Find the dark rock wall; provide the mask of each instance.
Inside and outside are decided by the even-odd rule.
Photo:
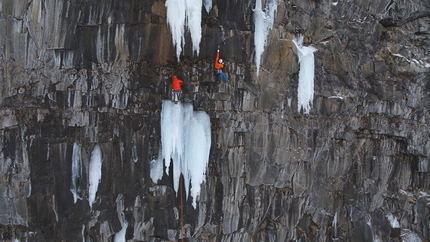
[[[5,0],[0,3],[0,233],[0,240],[41,241],[113,241],[114,235],[128,221],[126,239],[130,241],[170,241],[181,237],[180,199],[172,188],[173,181],[166,175],[155,185],[150,178],[150,162],[157,157],[160,146],[160,117],[161,101],[169,98],[171,75],[178,74],[184,81],[184,101],[193,103],[195,110],[205,110],[211,117],[212,145],[206,182],[202,186],[195,210],[189,197],[183,207],[185,236],[191,241],[396,241],[415,237],[425,241],[430,237],[429,120],[429,87],[430,5],[426,0],[369,1],[365,0],[306,0],[280,1],[273,28],[270,32],[257,77],[255,63],[253,9],[256,1],[216,0],[209,14],[202,8],[202,38],[199,56],[193,55],[189,34],[182,57],[177,61],[166,19],[165,1],[73,0],[69,1],[41,0],[23,1]],[[315,46],[315,93],[309,116],[297,111],[298,59],[292,35],[305,35],[305,44]],[[92,210],[88,203],[88,168],[92,150],[97,143],[103,154],[102,177]],[[70,189],[73,145],[75,141],[82,146],[83,173],[79,183],[82,199],[75,203]],[[212,63],[219,44],[229,83],[218,83],[213,76]],[[222,43],[219,25],[224,28],[227,39]],[[392,225],[393,216],[400,226]]]

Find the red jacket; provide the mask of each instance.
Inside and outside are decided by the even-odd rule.
[[[178,77],[174,75],[172,78],[172,90],[176,90],[177,91],[181,90],[181,85],[183,81],[177,78]]]
[[[217,52],[215,61],[214,66],[215,69],[218,70],[222,69],[224,66],[224,64],[218,63],[220,54],[219,49]]]

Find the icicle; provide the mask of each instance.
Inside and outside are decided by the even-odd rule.
[[[71,169],[72,173],[71,182],[71,186],[70,191],[72,192],[74,199],[74,203],[76,203],[78,199],[82,199],[80,195],[81,193],[80,185],[80,181],[82,173],[81,149],[81,145],[79,145],[76,141],[73,145],[72,158],[72,167]]]
[[[166,19],[167,17],[167,22],[171,29],[173,45],[175,46],[178,61],[184,45],[184,34],[185,18],[186,20],[185,13],[185,0],[167,0],[165,4],[167,8]]]
[[[201,18],[202,0],[167,0],[165,4],[167,8],[167,22],[170,27],[172,34],[172,40],[176,50],[177,59],[179,60],[179,58],[185,44],[185,27],[187,27],[190,32],[191,37],[193,46],[193,50],[199,56],[199,47],[201,39]]]
[[[132,157],[135,164],[138,160],[137,147],[137,142],[136,133],[133,133],[132,138]]]
[[[202,0],[204,1],[204,5],[207,12],[208,14],[212,8],[212,0]]]
[[[89,165],[89,189],[88,193],[89,193],[88,201],[91,208],[92,208],[92,204],[94,203],[99,184],[101,180],[102,172],[102,153],[100,148],[99,145],[96,145],[91,155],[91,159]]]
[[[254,35],[255,55],[257,72],[257,76],[258,76],[260,65],[261,57],[264,51],[267,41],[267,37],[269,33],[273,26],[275,14],[280,1],[278,0],[267,0],[265,6],[265,10],[263,13],[261,0],[256,0],[256,6],[254,10],[254,17],[255,31]]]
[[[191,35],[192,42],[193,48],[193,53],[194,51],[198,57],[199,53],[199,49],[201,40],[201,31],[202,31],[201,27],[202,1],[200,0],[187,0],[186,3],[187,4],[186,13],[187,25]]]
[[[334,232],[334,238],[337,238],[337,211],[334,216],[334,218],[332,224]]]

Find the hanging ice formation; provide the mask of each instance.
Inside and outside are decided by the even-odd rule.
[[[167,8],[167,22],[170,27],[172,34],[172,40],[176,50],[177,59],[179,60],[180,55],[185,44],[185,27],[187,27],[190,33],[192,41],[193,46],[193,50],[199,56],[199,47],[201,39],[201,18],[202,0],[167,0],[165,4]],[[209,0],[205,0],[205,8],[207,9],[211,6],[211,2],[209,5]]]
[[[160,150],[158,159],[151,162],[151,179],[156,182],[163,177],[163,160],[166,167],[166,174],[168,174],[171,159],[173,163],[173,172],[174,190],[178,193],[179,185],[179,179],[181,172],[184,178],[185,191],[187,192],[186,196],[187,198],[189,189],[193,200],[193,206],[196,207],[196,200],[200,193],[200,186],[205,180],[206,169],[208,162],[211,143],[211,139],[210,118],[204,111],[193,111],[192,105],[183,103],[175,104],[169,100],[164,100],[162,104],[161,121],[161,139],[162,147]]]
[[[94,149],[91,155],[91,159],[89,165],[89,180],[88,197],[88,201],[91,208],[92,208],[92,204],[94,203],[99,184],[101,180],[102,172],[102,153],[100,148],[99,145],[95,145]]]
[[[71,186],[70,191],[72,192],[74,199],[74,203],[76,203],[78,199],[82,199],[80,195],[81,193],[80,185],[80,181],[82,173],[82,169],[81,150],[81,145],[76,142],[73,144],[72,159],[72,170],[71,168],[72,173],[71,182]]]
[[[293,41],[297,48],[298,52],[298,57],[300,69],[299,71],[298,92],[298,111],[299,113],[302,107],[305,114],[309,114],[309,113],[313,99],[314,91],[314,54],[312,53],[316,51],[315,47],[309,46],[303,46],[303,36],[299,36],[298,38],[294,37]]]
[[[254,10],[254,17],[255,31],[254,35],[255,55],[257,74],[258,76],[260,65],[261,57],[264,51],[267,41],[267,37],[269,32],[272,28],[276,11],[280,1],[278,0],[266,0],[264,12],[262,9],[262,5],[261,0],[256,0],[256,6]]]
[[[204,1],[204,5],[207,12],[208,13],[209,13],[212,7],[212,0],[202,0]]]

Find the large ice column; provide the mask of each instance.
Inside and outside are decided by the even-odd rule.
[[[179,60],[180,55],[185,44],[185,27],[187,27],[190,33],[192,41],[193,47],[193,51],[199,54],[199,49],[201,38],[201,20],[202,0],[167,0],[165,4],[167,8],[167,22],[170,27],[172,34],[172,40],[176,50],[177,59]],[[205,2],[205,6],[207,9],[210,5]]]
[[[180,103],[174,104],[169,100],[165,100],[162,105],[161,120],[161,139],[162,147],[159,153],[158,159],[151,162],[151,178],[155,183],[163,176],[163,159],[166,173],[168,174],[171,159],[173,163],[173,172],[174,188],[177,193],[179,189],[179,179],[181,172],[184,178],[184,184],[186,192],[190,191],[193,201],[193,206],[196,207],[196,199],[200,193],[200,186],[205,180],[205,175],[208,162],[211,143],[211,129],[209,116],[204,111],[193,111],[192,105]]]
[[[92,208],[92,204],[94,203],[99,184],[101,180],[102,172],[102,153],[101,149],[99,145],[95,145],[91,155],[91,159],[89,165],[89,180],[88,197],[88,201],[91,208]]]
[[[72,192],[74,199],[74,203],[76,203],[78,199],[82,199],[81,196],[80,181],[82,174],[82,166],[81,149],[81,145],[76,142],[73,144],[72,159],[72,169],[71,186],[70,191]]]
[[[178,192],[179,183],[178,183],[180,174],[183,167],[182,162],[183,148],[182,146],[184,142],[182,136],[184,123],[183,120],[183,110],[184,106],[182,103],[176,104],[168,100],[164,100],[162,105],[161,120],[161,127],[162,159],[166,160],[164,162],[166,169],[166,174],[170,173],[169,172],[170,164],[170,160],[174,161],[173,162],[173,170],[174,190]]]
[[[269,33],[273,26],[275,14],[280,1],[278,0],[266,0],[265,9],[263,12],[262,5],[262,0],[256,0],[256,6],[254,10],[254,17],[255,31],[254,35],[255,55],[257,74],[258,76],[260,65],[261,57],[264,51],[267,41],[267,37]]]
[[[208,164],[211,141],[211,135],[210,118],[206,113],[202,111],[192,112],[193,115],[188,118],[190,118],[186,125],[184,135],[185,139],[183,159],[187,170],[183,171],[186,186],[187,184],[191,181],[191,186],[190,193],[193,198],[193,206],[196,207],[196,199],[200,194],[200,184],[205,181],[207,164]],[[192,109],[191,104],[188,108]],[[187,191],[189,186],[186,187]]]
[[[302,107],[305,114],[309,114],[309,113],[313,99],[314,91],[314,54],[312,53],[316,51],[315,47],[309,46],[303,46],[303,36],[299,36],[298,38],[293,37],[293,41],[297,48],[298,52],[298,56],[300,69],[299,71],[298,94],[298,111],[299,113]]]

